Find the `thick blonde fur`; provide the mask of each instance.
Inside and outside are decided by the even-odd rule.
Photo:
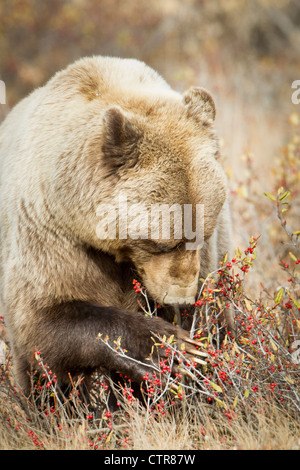
[[[218,145],[213,126],[215,107],[211,97],[204,89],[192,88],[183,95],[176,92],[153,70],[137,60],[105,57],[83,58],[58,73],[44,86],[36,90],[13,109],[0,127],[0,283],[1,299],[13,349],[19,381],[26,383],[25,373],[35,347],[44,348],[48,361],[58,368],[63,377],[70,361],[70,370],[83,371],[98,367],[123,368],[106,357],[102,350],[89,352],[82,345],[82,355],[60,350],[53,338],[77,337],[72,328],[72,304],[77,302],[74,326],[84,309],[95,331],[101,327],[101,315],[110,317],[105,307],[118,309],[111,316],[110,323],[116,322],[109,334],[124,332],[132,320],[137,334],[146,328],[144,321],[136,312],[136,302],[132,288],[133,275],[140,276],[153,299],[162,303],[170,291],[172,299],[195,298],[199,278],[218,268],[218,260],[230,249],[231,225],[227,199],[227,182],[219,161]],[[129,203],[141,203],[150,208],[151,204],[204,204],[204,244],[200,251],[186,252],[182,246],[175,249],[174,239],[158,241],[165,246],[161,252],[146,240],[115,239],[102,241],[97,235],[97,207],[103,203],[117,204],[120,191],[125,192]],[[67,327],[61,308],[66,305],[71,319]],[[98,306],[102,309],[92,322],[95,307],[88,309],[87,305]],[[157,329],[163,333],[168,327],[157,319]],[[142,353],[138,344],[131,354],[138,356]],[[129,343],[133,339],[128,332]]]

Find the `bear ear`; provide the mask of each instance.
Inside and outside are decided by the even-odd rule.
[[[103,119],[103,131],[104,135],[102,149],[106,162],[110,167],[112,171],[116,170],[122,166],[133,167],[137,161],[138,158],[137,143],[142,134],[135,124],[134,125],[119,107],[112,107],[105,111]]]
[[[115,147],[121,146],[127,142],[134,140],[137,136],[137,129],[123,113],[121,109],[117,107],[113,107],[106,110],[103,120],[104,122],[104,130],[106,142]]]
[[[209,123],[214,121],[216,113],[215,103],[212,97],[205,89],[198,87],[192,87],[183,94],[183,100],[184,104],[187,108],[188,116],[194,118],[199,121],[203,123]]]

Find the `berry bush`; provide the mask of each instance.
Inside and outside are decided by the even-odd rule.
[[[202,449],[207,448],[299,448],[299,427],[300,395],[299,391],[300,335],[300,268],[299,223],[300,138],[296,134],[281,152],[274,168],[274,187],[264,195],[252,193],[251,203],[263,219],[267,210],[272,216],[272,228],[268,234],[269,251],[262,245],[262,233],[254,233],[246,246],[236,248],[233,255],[227,254],[216,271],[203,280],[201,290],[190,317],[190,337],[195,340],[195,355],[186,352],[185,344],[177,344],[174,337],[153,337],[153,351],[144,364],[151,366],[138,390],[129,377],[120,376],[114,382],[104,374],[94,377],[89,403],[85,402],[81,377],[70,377],[70,390],[64,395],[59,389],[55,374],[44,362],[42,351],[34,351],[31,379],[31,396],[26,399],[14,381],[11,357],[2,316],[0,327],[1,338],[0,395],[0,447],[7,449],[21,448],[56,449],[114,449],[161,448],[163,441],[166,448]],[[159,315],[160,306],[150,304],[145,288],[135,279],[133,285],[140,309],[147,315]],[[271,263],[271,282],[260,276],[259,287],[251,288],[251,278],[256,275],[255,266],[260,263],[260,258]],[[118,354],[126,355],[121,338],[113,342],[99,334],[99,339]],[[234,331],[229,331],[224,322],[224,311],[230,308],[234,314]],[[181,322],[184,323],[187,312],[181,311]],[[159,361],[152,361],[158,353]]]

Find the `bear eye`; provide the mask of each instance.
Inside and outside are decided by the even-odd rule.
[[[178,248],[184,243],[181,239],[177,244],[172,246],[168,245],[164,245],[164,244],[151,241],[151,247],[156,254],[165,253],[169,253],[176,250]]]

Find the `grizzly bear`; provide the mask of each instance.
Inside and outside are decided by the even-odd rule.
[[[199,289],[200,279],[218,268],[218,262],[230,248],[231,226],[227,197],[227,181],[221,166],[218,143],[214,128],[215,106],[211,95],[202,88],[193,87],[182,95],[172,89],[154,70],[137,60],[96,56],[79,60],[58,73],[44,86],[34,91],[13,108],[0,127],[0,280],[1,300],[10,340],[17,381],[29,393],[29,367],[36,347],[56,375],[61,384],[67,383],[69,374],[83,374],[87,377],[97,370],[124,373],[139,383],[151,364],[143,362],[153,348],[153,334],[172,336],[186,343],[186,352],[191,355],[198,354],[187,330],[166,320],[163,313],[174,306],[193,305]],[[157,222],[153,230],[157,236],[151,238],[150,228],[141,217],[134,236],[107,236],[113,227],[120,229],[122,220],[104,217],[98,207],[118,207],[121,194],[125,195],[128,206],[140,205],[147,211],[156,206],[190,208],[190,231],[196,239],[197,207],[203,207],[202,241],[187,249],[186,242],[194,240],[177,230],[178,218],[170,217],[170,237],[162,237]],[[151,318],[138,311],[136,296],[131,284],[134,278],[140,279],[151,299],[161,305],[161,316]],[[108,338],[109,344],[121,337],[121,346],[127,350],[126,357],[119,354],[98,338],[99,333]],[[128,217],[137,222],[129,208]]]

